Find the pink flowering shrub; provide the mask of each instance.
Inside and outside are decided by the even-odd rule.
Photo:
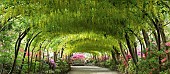
[[[109,59],[109,57],[107,56],[101,56],[101,60],[104,61]]]
[[[55,59],[51,59],[50,57],[49,61],[50,65],[54,70],[56,68],[56,64],[54,60]]]
[[[85,55],[83,54],[74,54],[71,59],[74,60],[81,59],[85,59]]]
[[[170,42],[166,42],[165,44],[166,46],[170,46]]]

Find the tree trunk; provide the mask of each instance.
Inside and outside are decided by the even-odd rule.
[[[47,61],[49,62],[49,51],[47,49],[47,59],[48,57]],[[48,69],[48,74],[49,74],[49,70]]]
[[[46,48],[49,43],[44,47],[43,53],[43,57],[42,61],[43,59],[42,67],[43,69],[44,63],[45,58],[44,60],[45,57],[45,54],[44,53]]]
[[[34,63],[35,61],[34,68],[34,73],[36,74],[36,68],[35,70],[36,67],[37,55],[36,53],[36,57]]]
[[[118,63],[116,59],[114,51],[113,50],[115,49],[111,50],[112,57],[114,61],[115,65],[119,64]]]
[[[133,53],[132,49],[129,38],[128,34],[126,32],[125,36],[127,45],[130,53],[132,57],[132,59],[135,65],[137,66],[136,58],[135,57]]]
[[[146,46],[149,50],[149,48],[150,45],[148,33],[143,29],[142,28],[142,32]]]
[[[54,59],[55,63],[56,61],[57,57],[56,59],[57,55],[56,57],[56,52],[54,52]]]
[[[42,71],[41,62],[42,58],[41,57],[42,51],[41,50],[42,46],[45,41],[45,39],[40,45],[39,54],[38,52],[39,56],[39,59],[38,59],[40,63],[39,64],[39,73],[43,72]]]
[[[60,56],[61,59],[63,55],[64,48],[62,48]]]
[[[32,66],[32,61],[34,54],[34,52],[33,52],[35,48],[35,46],[34,46],[31,52],[32,52],[31,57],[30,68],[31,70],[32,68],[33,64]]]
[[[12,68],[10,72],[8,73],[11,74],[12,74],[14,70],[16,63],[16,59],[17,61],[18,54],[20,47],[21,42],[24,37],[26,36],[30,29],[29,27],[28,29],[26,29],[23,33],[19,34],[19,36],[16,42],[15,47],[15,58],[14,59]]]
[[[26,43],[26,44],[23,57],[22,59],[22,63],[20,67],[19,74],[21,74],[22,69],[24,62],[24,61],[28,47],[30,39],[28,39]]]
[[[149,52],[150,50],[150,45],[148,33],[143,29],[142,28],[142,32],[146,46],[145,50],[144,48],[146,58],[148,56],[146,50],[147,47]]]
[[[41,48],[40,46],[39,55],[39,60],[38,58],[39,62],[39,74],[41,74],[41,58],[42,60],[41,55],[42,51],[41,53]]]
[[[30,61],[29,60],[30,56],[29,58],[30,54],[30,48],[32,41],[42,32],[38,32],[30,41],[28,47],[28,74],[29,74],[30,70],[30,66],[29,68],[30,65]]]
[[[143,45],[140,41],[141,48],[140,52],[141,50],[141,55],[140,53],[142,59],[143,55],[142,53],[144,52],[142,52],[143,50]]]
[[[137,61],[133,53],[132,48],[130,42],[129,37],[126,31],[125,33],[125,37],[127,45],[129,49],[129,51],[132,57],[132,59],[136,67],[136,74],[138,73],[138,70]]]
[[[27,62],[28,66],[28,74],[30,74],[30,56],[29,58],[30,54],[30,44],[28,47],[28,62],[27,60],[28,64]]]
[[[157,41],[158,39],[157,43],[158,51],[162,50],[161,49],[161,36],[160,29],[161,23],[160,25],[158,19],[155,18],[155,22],[152,18],[151,20],[157,32]],[[160,56],[158,57],[159,63],[159,71],[161,71],[161,57]]]
[[[119,40],[119,45],[121,52],[123,56],[123,57],[127,63],[128,65],[128,62],[126,58],[125,54],[123,50],[122,44]]]
[[[141,50],[140,49],[141,53],[141,59],[143,54],[142,53],[143,50],[142,49],[143,48],[145,49],[143,41],[142,43],[142,38],[141,40],[140,36],[137,35],[134,31],[130,29],[130,30],[137,38],[141,46]],[[147,34],[146,37],[149,37]],[[144,32],[143,35],[144,37]],[[142,46],[143,46],[144,47],[142,47]],[[138,61],[138,58],[137,59]]]
[[[157,30],[158,38],[158,51],[162,50],[161,49],[161,40],[160,33],[160,29]],[[159,63],[160,67],[159,65],[159,71],[161,71],[161,57],[159,55]]]
[[[117,48],[113,46],[113,52],[115,52],[116,58],[118,62],[120,54],[117,49]]]
[[[158,44],[158,39],[157,34],[154,29],[153,33],[156,41],[156,44]]]
[[[137,48],[137,44],[138,43],[134,42],[134,49],[136,60],[138,63],[138,59]]]

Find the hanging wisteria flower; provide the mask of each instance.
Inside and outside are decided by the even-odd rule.
[[[166,42],[165,44],[166,46],[170,46],[170,42]]]

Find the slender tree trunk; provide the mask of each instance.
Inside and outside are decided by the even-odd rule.
[[[16,61],[18,56],[18,51],[19,53],[20,46],[22,39],[26,36],[30,29],[29,27],[28,29],[26,29],[23,33],[19,34],[19,36],[16,42],[15,47],[15,58],[14,59],[12,68],[10,72],[8,73],[11,74],[12,74],[16,65]]]
[[[45,59],[44,58],[45,58],[45,54],[44,53],[46,48],[49,43],[44,47],[43,53],[43,60],[42,58],[43,62]],[[42,69],[44,65],[44,62],[42,64]]]
[[[138,63],[138,59],[137,48],[137,44],[138,43],[134,42],[134,48],[136,60]]]
[[[61,51],[61,56],[60,56],[62,59],[64,49],[63,47]]]
[[[45,47],[43,51],[42,50],[43,54],[42,56],[43,56],[41,63],[42,63],[41,66],[41,70],[44,66],[44,61],[45,53],[44,55],[45,49]],[[41,71],[44,72],[44,70]]]
[[[119,64],[118,63],[116,59],[115,54],[113,50],[111,50],[112,57],[114,61],[115,65]]]
[[[40,51],[42,51],[40,46],[39,55],[39,73],[41,74],[41,59],[42,61],[41,54],[42,52]]]
[[[122,44],[119,40],[119,46],[124,59],[127,63],[128,65],[128,60],[126,58],[125,54],[123,50]]]
[[[57,55],[56,57],[56,52],[54,52],[54,60],[56,63],[56,59]]]
[[[35,46],[34,46],[31,52],[32,52],[31,57],[30,68],[31,69],[32,69],[33,63],[32,65],[32,61],[34,54],[34,52],[33,52],[35,48]],[[31,70],[31,71],[32,71],[33,70]]]
[[[48,57],[47,61],[49,62],[49,51],[47,49],[47,59]],[[48,74],[49,74],[49,70],[48,69]],[[50,68],[51,68],[51,67],[50,66]]]
[[[156,42],[157,45],[158,43],[158,36],[156,32],[155,31],[154,29],[153,34],[154,35]]]
[[[41,51],[42,47],[42,46],[45,41],[45,39],[40,45],[39,51],[38,55],[39,53],[39,60],[38,58],[39,62],[39,73],[43,72],[42,71],[41,63],[42,64],[41,62],[42,58],[41,59],[42,53],[42,49]]]
[[[27,62],[28,66],[28,74],[30,74],[30,46],[28,46],[28,62],[27,60],[28,64]]]
[[[145,50],[144,44],[141,39],[140,36],[137,35],[133,30],[130,29],[130,30],[137,38],[141,46],[141,50],[140,51],[141,51],[141,59],[143,55],[142,52],[143,51],[142,48],[144,48]],[[150,36],[146,35],[146,38]],[[146,33],[143,33],[143,36],[144,36],[144,34],[146,34]],[[138,57],[137,60],[138,60]],[[150,44],[149,42],[148,42]],[[144,29],[143,29],[144,30]],[[142,46],[143,46],[143,47]]]
[[[142,32],[146,46],[149,50],[149,48],[150,45],[148,33],[143,29],[142,28]]]
[[[149,53],[150,51],[150,45],[148,33],[143,29],[142,30],[142,31],[144,39],[146,46],[146,48],[148,48]],[[148,55],[146,51],[146,49],[143,51],[145,51],[145,55],[147,58]]]
[[[125,44],[121,44],[126,48],[124,49],[128,49],[128,48]],[[126,51],[125,50],[124,54],[128,55],[128,52]]]
[[[157,47],[159,52],[161,49],[161,44],[160,46],[161,42],[161,35],[160,37],[161,33],[161,29],[160,31],[161,28],[159,28],[163,25],[161,25],[159,20],[157,18],[153,18],[148,15],[147,16],[150,20],[155,28],[157,32],[157,35],[155,35],[155,38],[158,38],[156,39],[157,41]],[[161,71],[161,60],[160,56],[158,57],[159,63],[159,71]],[[154,15],[153,14],[153,16],[154,16]],[[155,34],[156,34],[156,33],[155,32]]]
[[[120,54],[117,49],[117,48],[113,46],[113,52],[115,52],[116,58],[118,62]]]
[[[32,39],[28,39],[28,40],[25,47],[24,54],[22,61],[22,63],[20,69],[19,74],[21,74],[22,69],[24,62],[24,60],[26,55],[27,49],[28,51],[28,74],[29,74],[29,70],[30,72],[29,67],[29,58],[30,54],[29,56],[30,51],[29,53],[30,46],[32,42],[35,38],[35,37],[39,36],[37,35],[41,33],[39,31],[39,33],[35,35]]]
[[[141,50],[141,55],[140,53],[142,59],[143,55],[142,53],[144,52],[142,52],[143,50],[143,45],[140,41],[141,48],[140,52]]]
[[[136,74],[138,73],[138,70],[137,61],[133,53],[132,48],[130,42],[129,37],[126,31],[125,33],[125,37],[127,45],[129,49],[129,51],[132,57],[132,59],[136,67]]]
[[[158,36],[158,51],[162,50],[161,49],[161,39],[160,34],[160,30],[159,29],[157,30]],[[161,57],[159,55],[159,63],[160,67],[159,65],[159,71],[161,71]]]
[[[160,32],[161,23],[160,25],[158,19],[155,19],[155,22],[152,18],[151,20],[157,32],[157,39],[158,37],[157,41],[158,39],[157,43],[158,51],[162,50],[161,49],[161,30]],[[160,56],[158,57],[159,63],[159,71],[161,71],[161,57]]]
[[[136,59],[133,53],[132,49],[129,38],[128,34],[126,32],[125,36],[127,45],[129,49],[129,51],[132,57],[132,59],[135,65],[137,65]]]
[[[28,74],[29,74],[30,70],[30,60],[29,62],[30,56],[30,48],[32,41],[43,31],[39,32],[30,40],[28,47]]]
[[[26,43],[26,44],[23,57],[22,59],[22,63],[20,67],[19,74],[21,74],[22,69],[24,62],[24,61],[28,47],[30,39],[28,39]]]
[[[22,40],[19,38],[16,43],[15,45],[16,49],[15,52],[15,56],[12,68],[9,74],[12,74],[14,70],[16,65],[16,61],[17,59],[18,53],[20,46]]]
[[[35,70],[36,67],[37,55],[36,53],[36,57],[34,63],[35,61],[34,68],[34,73],[36,74],[36,68]]]

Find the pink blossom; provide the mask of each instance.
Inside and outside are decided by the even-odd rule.
[[[85,58],[84,54],[74,54],[72,57],[72,59],[84,59]]]
[[[51,67],[52,67],[56,68],[56,64],[53,58],[52,60],[51,57],[49,61],[51,65]]]
[[[131,59],[133,57],[130,55],[126,55],[126,59]]]
[[[166,42],[165,44],[166,46],[170,46],[170,42]]]
[[[146,59],[146,55],[144,54],[142,54],[142,56],[145,60]]]
[[[140,56],[141,54],[141,52],[137,52],[137,55]]]
[[[166,61],[168,59],[166,58],[165,58],[161,60],[162,63]]]
[[[169,50],[165,50],[165,53],[169,53]]]

